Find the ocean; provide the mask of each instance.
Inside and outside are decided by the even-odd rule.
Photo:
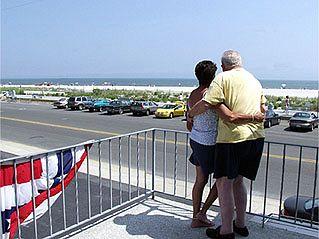
[[[32,84],[40,84],[45,82],[49,82],[53,84],[76,85],[101,85],[105,84],[120,85],[133,85],[146,86],[150,85],[154,86],[196,86],[197,83],[196,79],[186,78],[27,78],[23,79],[21,78],[19,79],[1,79],[1,84],[25,85]],[[285,84],[285,89],[318,89],[318,81],[314,80],[313,81],[305,80],[290,80],[286,81],[282,80],[260,79],[263,88],[274,88],[280,89]]]

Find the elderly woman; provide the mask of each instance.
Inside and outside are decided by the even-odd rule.
[[[191,225],[192,228],[203,227],[209,227],[213,225],[212,221],[208,220],[206,214],[207,211],[212,204],[217,198],[217,186],[214,184],[202,208],[201,207],[202,196],[205,185],[207,184],[209,175],[214,172],[214,158],[217,133],[218,117],[217,112],[223,120],[236,123],[241,123],[253,120],[262,121],[264,117],[262,114],[252,115],[239,114],[231,112],[225,105],[222,104],[217,107],[211,107],[204,112],[192,118],[187,115],[187,128],[190,132],[190,145],[193,152],[190,158],[190,162],[196,166],[196,180],[194,184],[192,192],[193,206],[193,217]],[[197,103],[201,101],[215,76],[216,71],[217,69],[216,64],[211,61],[206,60],[198,63],[195,68],[195,74],[199,83],[199,87],[192,91],[187,104],[189,110],[191,108]]]

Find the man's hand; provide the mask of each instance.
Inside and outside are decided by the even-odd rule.
[[[258,113],[254,115],[253,116],[253,120],[259,122],[263,122],[264,118],[265,120],[265,115],[264,114],[259,112],[260,113]]]

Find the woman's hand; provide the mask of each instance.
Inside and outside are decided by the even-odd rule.
[[[189,114],[189,112],[188,110],[186,116],[187,122],[192,123],[193,123],[193,116],[192,118]]]

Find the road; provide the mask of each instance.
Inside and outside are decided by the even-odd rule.
[[[74,144],[93,139],[99,139],[121,134],[155,127],[159,128],[179,130],[185,131],[185,122],[181,117],[172,119],[156,119],[152,116],[135,117],[130,114],[120,115],[104,115],[100,113],[93,113],[76,111],[60,110],[54,109],[48,104],[12,103],[1,103],[1,139],[4,140],[47,149],[51,149]],[[313,132],[290,132],[288,126],[288,121],[284,121],[279,125],[266,130],[266,140],[283,143],[296,144],[300,144],[308,146],[318,146],[318,131],[317,127]],[[282,146],[271,145],[270,158],[269,162],[268,189],[267,196],[279,199],[280,187],[280,183],[282,172]],[[284,197],[294,195],[297,191],[299,147],[288,146],[287,149],[287,155],[285,165],[284,185],[283,193]],[[304,195],[312,195],[313,189],[315,166],[315,150],[309,149],[303,149],[302,156],[300,186],[300,193]],[[185,135],[179,136],[177,174],[177,178],[181,180],[185,180]],[[175,169],[174,166],[174,135],[168,135],[167,154],[167,177],[173,177]],[[257,179],[254,184],[254,194],[263,195],[264,191],[265,179],[266,157],[263,157]],[[157,173],[161,175],[163,171],[163,138],[158,143],[156,154],[158,159],[157,164]],[[123,140],[123,164],[126,164],[127,152],[127,146]],[[189,172],[189,181],[193,181],[194,177],[194,172],[190,167]],[[101,159],[106,161],[108,157],[103,154]],[[136,165],[133,158],[132,165]],[[117,146],[114,145],[114,152]],[[134,140],[131,145],[135,145]],[[114,154],[114,159],[118,156]],[[150,142],[148,142],[150,151]],[[266,144],[265,153],[267,148]]]

